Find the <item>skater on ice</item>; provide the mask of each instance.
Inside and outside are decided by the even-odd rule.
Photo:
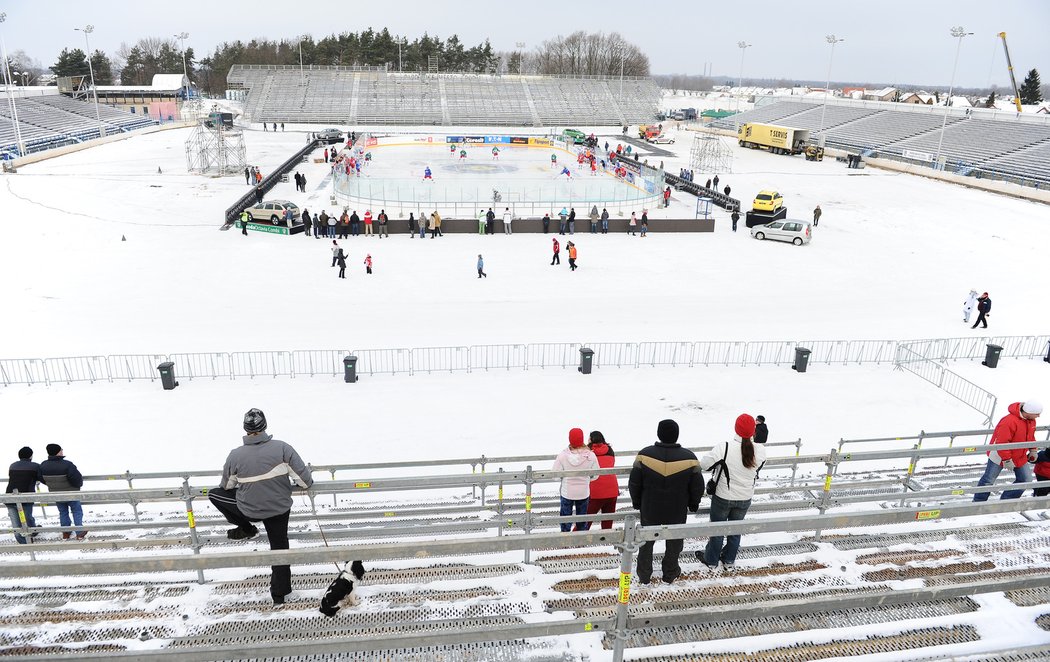
[[[500,152],[499,148],[494,146],[492,149],[492,156],[493,160],[498,160]]]
[[[429,166],[425,167],[423,179],[432,181],[432,172]]]
[[[571,172],[568,167],[563,167],[561,171],[560,175],[565,175],[567,179],[571,179]]]

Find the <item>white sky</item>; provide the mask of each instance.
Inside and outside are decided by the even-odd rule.
[[[112,54],[121,44],[147,36],[167,37],[186,30],[199,57],[211,52],[221,41],[258,37],[279,38],[308,33],[318,37],[335,32],[387,27],[391,32],[415,38],[425,32],[445,38],[455,32],[466,45],[489,39],[497,50],[513,50],[517,41],[531,49],[548,38],[578,30],[620,32],[650,55],[653,73],[702,73],[707,61],[715,74],[736,77],[740,70],[740,39],[754,45],[746,51],[743,76],[819,80],[827,76],[829,48],[824,38],[829,32],[847,40],[835,48],[832,80],[946,86],[951,76],[956,43],[948,31],[956,24],[976,33],[963,41],[955,84],[963,86],[1009,85],[998,31],[1007,31],[1018,78],[1032,68],[1050,72],[1050,44],[1043,33],[1050,22],[1050,3],[1043,0],[1013,0],[997,3],[973,0],[850,2],[815,0],[787,4],[770,0],[743,0],[730,4],[681,3],[653,9],[623,0],[578,0],[569,5],[551,0],[535,0],[526,7],[505,2],[404,0],[395,3],[302,0],[293,4],[271,0],[219,3],[188,0],[178,3],[88,3],[77,0],[0,0],[0,10],[8,15],[0,30],[9,50],[21,49],[49,66],[63,47],[83,47],[83,35],[73,27],[94,24],[91,45]]]

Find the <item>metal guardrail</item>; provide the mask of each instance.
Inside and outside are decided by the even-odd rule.
[[[253,205],[256,200],[256,189],[261,189],[263,194],[267,193],[279,183],[282,175],[292,171],[300,163],[304,157],[322,144],[322,140],[314,138],[310,140],[304,147],[298,150],[295,154],[280,165],[272,172],[262,179],[260,183],[238,199],[234,204],[226,209],[224,216],[227,225],[235,222],[243,210]]]
[[[741,210],[741,204],[740,200],[730,197],[719,191],[685,179],[669,173],[664,174],[665,183],[670,185],[677,190],[683,190],[695,196],[711,198],[714,203],[720,207],[728,211],[737,210]]]
[[[1044,356],[1050,335],[1009,337],[915,340],[687,341],[502,344],[435,348],[335,349],[241,352],[218,352],[0,359],[0,381],[3,385],[71,382],[157,379],[156,365],[164,361],[173,360],[177,377],[184,379],[207,378],[330,376],[343,375],[342,358],[348,354],[358,355],[358,374],[408,374],[448,370],[468,372],[497,369],[568,368],[579,365],[578,348],[587,347],[594,349],[593,367],[687,366],[791,364],[796,346],[811,349],[809,364],[878,364],[889,362],[915,372],[914,363],[971,360],[985,356],[979,347],[993,340],[1004,348],[1001,358],[1034,358]],[[949,386],[959,393],[952,394],[975,408],[986,391],[953,374]],[[945,380],[937,376],[932,383],[943,386]],[[934,365],[924,368],[943,374]]]
[[[936,386],[961,402],[985,415],[984,425],[991,425],[997,404],[996,396],[948,369],[942,364],[918,354],[902,343],[898,348],[896,364],[898,368],[908,371]]]

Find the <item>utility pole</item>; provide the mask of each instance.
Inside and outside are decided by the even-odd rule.
[[[826,42],[831,45],[831,53],[830,51],[827,79],[825,89],[824,102],[822,108],[821,118],[818,133],[822,133],[824,126],[824,121],[830,84],[830,79],[834,52],[835,44],[845,41],[845,38],[837,38],[834,34],[826,35]]]
[[[185,81],[183,93],[183,102],[188,101],[189,93],[189,82],[185,47],[184,42],[189,36],[189,34],[185,32],[181,32],[177,34],[173,37],[181,41],[182,54],[182,58],[184,70],[184,79]]]
[[[965,36],[973,35],[973,32],[966,32],[964,28],[960,26],[956,26],[950,29],[951,36],[958,39],[957,46],[950,85],[947,99],[945,99],[945,106],[941,129],[939,137],[937,150],[934,161],[934,167],[936,168],[940,161],[941,150],[949,107],[954,89],[954,79],[956,72],[962,41]]]

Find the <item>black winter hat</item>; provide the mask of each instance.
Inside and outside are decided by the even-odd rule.
[[[33,449],[27,446],[21,448],[18,452],[18,456],[20,460],[27,460],[31,458],[33,454]]]
[[[245,431],[250,434],[257,433],[265,431],[267,427],[267,423],[265,415],[262,411],[256,408],[251,408],[244,416],[243,426]]]
[[[657,436],[660,442],[667,444],[676,444],[679,436],[679,426],[674,420],[666,419],[659,422],[657,432]]]
[[[59,454],[63,450],[60,445],[55,443],[51,443],[46,446],[46,451],[49,456],[55,456]]]

